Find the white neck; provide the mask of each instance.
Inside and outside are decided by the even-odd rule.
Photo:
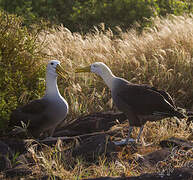
[[[53,75],[54,74],[47,73],[46,76],[46,92],[45,96],[53,96],[60,95],[57,84],[57,76]]]
[[[103,72],[99,74],[105,82],[106,84],[110,89],[111,91],[112,89],[113,79],[114,81],[115,77],[110,69],[108,67],[102,70],[105,70]]]

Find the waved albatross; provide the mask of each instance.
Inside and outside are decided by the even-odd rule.
[[[12,112],[10,120],[10,126],[15,126],[13,125],[20,126],[22,121],[29,126],[27,128],[30,134],[34,137],[39,137],[41,133],[46,131],[49,130],[50,132],[50,136],[52,136],[57,125],[64,120],[68,112],[68,104],[66,100],[62,97],[59,91],[57,84],[57,76],[59,75],[63,76],[65,72],[66,73],[60,64],[60,61],[56,60],[50,60],[47,66],[46,77],[46,91],[44,96],[40,99],[34,100],[30,102],[30,103],[18,108]]]
[[[160,120],[167,117],[171,117],[184,118],[185,116],[177,110],[171,97],[167,92],[145,85],[134,84],[122,78],[115,76],[109,68],[108,66],[101,62],[95,62],[89,66],[81,68],[76,68],[76,73],[83,72],[92,72],[102,77],[102,78],[111,91],[112,98],[114,103],[118,109],[127,115],[129,121],[129,125],[130,125],[128,134],[127,138],[121,141],[115,143],[116,145],[120,145],[129,144],[127,143],[134,140],[129,138],[134,126],[141,127],[137,138],[137,142],[139,142],[140,137],[144,127],[144,124],[148,121],[153,121]]]

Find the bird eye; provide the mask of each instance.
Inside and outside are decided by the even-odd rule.
[[[51,64],[52,65],[54,65],[53,61]]]

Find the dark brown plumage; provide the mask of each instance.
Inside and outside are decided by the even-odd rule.
[[[129,120],[130,126],[135,126],[140,127],[146,123],[146,121],[154,121],[158,119],[167,117],[171,117],[175,116],[179,118],[184,118],[184,115],[177,111],[173,101],[171,97],[168,93],[146,85],[142,85],[132,84],[122,79],[117,78],[115,81],[116,81],[116,85],[112,90],[112,97],[114,102],[118,109],[126,114],[130,117]],[[152,117],[152,119],[148,118]]]
[[[125,79],[114,76],[110,69],[104,63],[100,62],[96,62],[85,68],[80,68],[75,71],[78,72],[92,72],[97,74],[102,77],[105,82],[111,91],[113,101],[119,110],[123,112],[127,115],[129,122],[130,127],[127,139],[123,142],[116,144],[128,144],[130,135],[134,126],[140,127],[140,131],[137,140],[139,140],[141,134],[145,123],[148,121],[156,121],[168,117],[172,117],[183,118],[185,117],[182,113],[178,111],[173,100],[169,94],[163,90],[159,90],[153,87],[146,85],[133,84],[126,80]]]
[[[27,126],[28,132],[29,132],[31,136],[36,137],[36,138],[40,136],[40,134],[44,131],[45,127],[44,127],[49,118],[49,116],[45,114],[42,114],[42,112],[44,112],[46,110],[47,104],[46,100],[34,100],[22,107],[20,107],[14,110],[11,114],[10,121],[9,123],[11,127],[16,126],[22,126],[21,121],[25,123]]]

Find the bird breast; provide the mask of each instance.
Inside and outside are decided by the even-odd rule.
[[[52,101],[52,105],[48,108],[47,112],[52,112],[48,114],[50,115],[50,116],[54,118],[52,119],[59,120],[57,121],[63,120],[66,116],[68,112],[68,104],[65,99],[61,98],[57,99],[54,99],[54,101]]]

